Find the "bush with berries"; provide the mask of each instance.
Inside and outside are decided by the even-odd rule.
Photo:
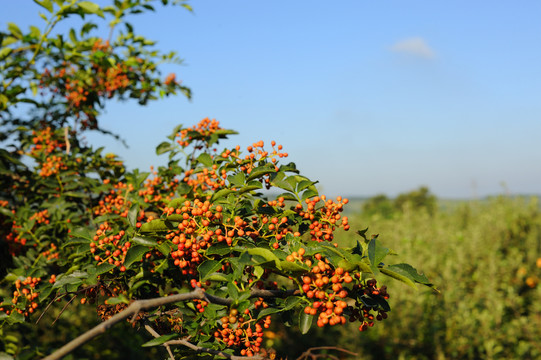
[[[264,347],[265,333],[275,318],[306,333],[312,326],[338,326],[355,321],[362,332],[387,317],[389,293],[381,282],[388,276],[411,285],[433,286],[408,263],[388,263],[388,255],[396,255],[375,237],[368,238],[362,230],[354,248],[340,247],[335,236],[351,228],[343,211],[349,200],[339,197],[332,199],[318,193],[315,182],[300,174],[283,147],[272,140],[269,145],[259,140],[244,148],[237,146],[223,148],[220,144],[236,131],[223,128],[217,120],[204,119],[194,126],[178,126],[157,149],[157,154],[168,157],[167,165],[146,171],[128,171],[120,159],[86,143],[82,135],[89,131],[104,131],[97,120],[108,99],[135,99],[141,104],[180,92],[189,97],[191,92],[172,74],[162,78],[157,62],[176,59],[175,54],[160,54],[149,40],[135,33],[126,16],[151,10],[156,0],[117,0],[105,8],[85,0],[33,0],[46,11],[44,32],[33,26],[26,34],[13,23],[1,34],[0,66],[2,81],[0,96],[1,141],[0,158],[0,260],[0,332],[23,322],[36,321],[53,307],[66,308],[75,301],[93,308],[103,322],[58,349],[50,349],[49,359],[60,358],[122,320],[154,337],[142,346],[164,346],[171,358],[274,358],[275,354]],[[87,21],[77,30],[51,36],[56,23],[76,15]],[[120,27],[118,38],[104,40],[95,34],[101,29],[90,18],[109,20],[110,34]],[[20,349],[4,344],[3,352],[16,358]],[[189,7],[185,2],[161,0],[162,4]]]

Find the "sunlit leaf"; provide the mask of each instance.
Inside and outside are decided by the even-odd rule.
[[[148,347],[157,346],[161,345],[170,340],[178,337],[180,335],[176,334],[170,334],[166,335],[163,335],[153,339],[140,346],[144,347]]]

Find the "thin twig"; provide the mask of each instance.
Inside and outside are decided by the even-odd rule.
[[[49,303],[45,308],[36,321],[36,324],[40,323],[39,322],[48,310],[52,305],[55,302],[59,299],[69,294],[65,293],[64,294],[58,295],[51,301]]]
[[[66,147],[66,154],[69,155],[70,153],[71,145],[69,139],[69,128],[67,125],[64,129],[64,136]]]
[[[150,325],[146,324],[145,323],[145,328],[150,334],[156,338],[160,337],[160,334],[155,331]],[[175,360],[174,356],[171,349],[169,345],[165,343],[166,344],[162,344],[166,349],[169,355],[170,359],[171,360]]]
[[[75,295],[73,295],[71,299],[67,302],[61,310],[57,317],[55,319],[52,323],[53,326],[62,314],[73,301],[77,296],[77,294]]]
[[[42,360],[55,360],[60,359],[82,345],[99,335],[105,332],[111,327],[120,322],[128,318],[132,315],[138,313],[142,310],[155,308],[161,306],[181,301],[197,299],[205,300],[205,293],[200,289],[195,289],[193,292],[178,294],[165,297],[143,300],[138,300],[134,302],[124,310],[116,314],[107,320],[98,325],[74,339]]]
[[[53,300],[51,300],[40,315],[38,319],[36,320],[36,324],[40,323],[39,322],[51,306],[59,299],[60,299],[65,296],[71,294],[78,294],[82,292],[86,292],[88,289],[97,287],[97,285],[92,285],[80,289],[74,292],[66,292],[61,294],[57,294]]]
[[[156,308],[160,306],[182,301],[198,299],[221,305],[231,305],[234,301],[231,299],[223,298],[205,293],[202,289],[197,287],[193,292],[178,294],[164,297],[142,300],[137,300],[130,304],[127,308],[79,336],[51,354],[42,360],[55,360],[61,358],[92,339],[97,336],[105,332],[114,325],[132,316],[136,316],[143,310]],[[297,290],[276,290],[252,289],[250,298],[258,297],[265,298],[295,296],[301,293]],[[175,341],[182,341],[177,344],[184,345],[198,351],[211,353],[218,355],[215,350],[198,347],[184,340],[172,340]],[[258,360],[263,359],[260,357],[242,357],[229,355],[224,353],[222,356],[228,356],[227,359]]]

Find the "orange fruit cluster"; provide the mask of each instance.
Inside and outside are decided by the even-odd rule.
[[[0,312],[4,312],[8,315],[13,311],[15,311],[26,316],[34,312],[37,308],[39,304],[34,300],[39,296],[39,292],[36,291],[36,286],[41,282],[41,278],[27,277],[26,279],[22,280],[19,279],[15,281],[15,287],[16,289],[13,293],[13,297],[11,301],[12,305],[11,310],[6,307],[0,307]],[[16,308],[15,306],[22,301],[25,304],[24,309]]]
[[[310,315],[315,315],[319,314],[317,322],[318,326],[322,327],[328,324],[333,325],[345,324],[346,320],[343,314],[347,305],[344,299],[348,296],[348,292],[343,286],[344,283],[349,284],[354,280],[349,273],[340,268],[335,269],[324,259],[318,254],[314,256],[317,261],[312,268],[310,274],[306,275],[302,277],[302,289],[308,299],[316,299],[311,305],[305,307],[304,312]]]
[[[181,130],[176,136],[180,138],[176,141],[180,146],[185,147],[189,146],[193,140],[207,139],[213,134],[217,131],[221,129],[219,122],[214,119],[204,118],[206,119],[201,120],[198,124],[188,128]],[[203,146],[208,147],[201,143],[200,142],[199,146]],[[194,134],[197,134],[197,138],[194,139]]]
[[[100,224],[100,225],[90,244],[90,253],[94,256],[94,260],[101,264],[106,262],[120,268],[120,271],[125,271],[125,267],[122,265],[125,259],[128,250],[131,246],[130,242],[125,240],[125,233],[122,229],[118,234],[113,234],[111,226],[107,222]]]
[[[133,185],[120,182],[113,185],[113,189],[110,190],[108,194],[104,196],[104,199],[99,201],[97,206],[92,210],[95,216],[110,214],[115,214],[119,215],[123,217],[127,217],[128,211],[132,203],[126,200],[128,193],[134,190]],[[109,183],[106,180],[105,183]]]
[[[318,242],[327,241],[331,241],[335,238],[333,234],[337,227],[342,227],[346,232],[350,228],[347,217],[342,217],[340,213],[343,211],[343,206],[349,202],[348,199],[342,199],[342,197],[337,197],[337,202],[326,198],[324,194],[321,197],[317,196],[311,199],[306,199],[307,209],[303,208],[302,204],[297,204],[295,210],[299,216],[300,216],[313,222],[309,225],[311,239]]]
[[[214,331],[214,337],[219,341],[223,342],[230,347],[234,346],[240,348],[240,352],[242,356],[252,356],[260,351],[263,338],[263,328],[269,328],[271,321],[271,317],[267,316],[259,321],[255,320],[248,309],[245,310],[243,316],[239,314],[238,310],[233,308],[230,312],[228,316],[225,316],[220,319],[221,329]]]
[[[30,216],[29,220],[37,220],[35,221],[39,224],[43,223],[48,224],[50,223],[48,211],[46,208],[45,210],[39,211],[31,216]]]

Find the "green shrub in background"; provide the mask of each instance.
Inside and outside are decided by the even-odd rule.
[[[391,300],[400,305],[393,308],[393,317],[362,339],[352,332],[321,333],[320,336],[336,338],[337,346],[348,344],[348,349],[356,351],[360,359],[541,359],[541,290],[538,284],[541,276],[541,217],[538,199],[498,197],[481,201],[464,202],[450,210],[435,212],[432,216],[424,208],[405,207],[404,212],[390,219],[364,214],[350,217],[352,226],[360,227],[364,224],[370,224],[369,232],[386,234],[381,239],[391,248],[400,250],[400,254],[420,266],[428,277],[438,284],[439,294],[423,291],[418,292],[405,286],[394,293]],[[317,344],[318,334],[314,333],[312,338]]]
[[[437,207],[437,198],[432,194],[430,192],[428,188],[423,186],[416,190],[398,195],[395,199],[391,199],[384,194],[380,194],[369,199],[363,203],[362,208],[365,215],[382,217],[387,219],[392,218],[395,214],[399,214],[405,211],[405,208],[411,208],[417,210],[421,210],[425,211],[429,214],[433,214]]]

